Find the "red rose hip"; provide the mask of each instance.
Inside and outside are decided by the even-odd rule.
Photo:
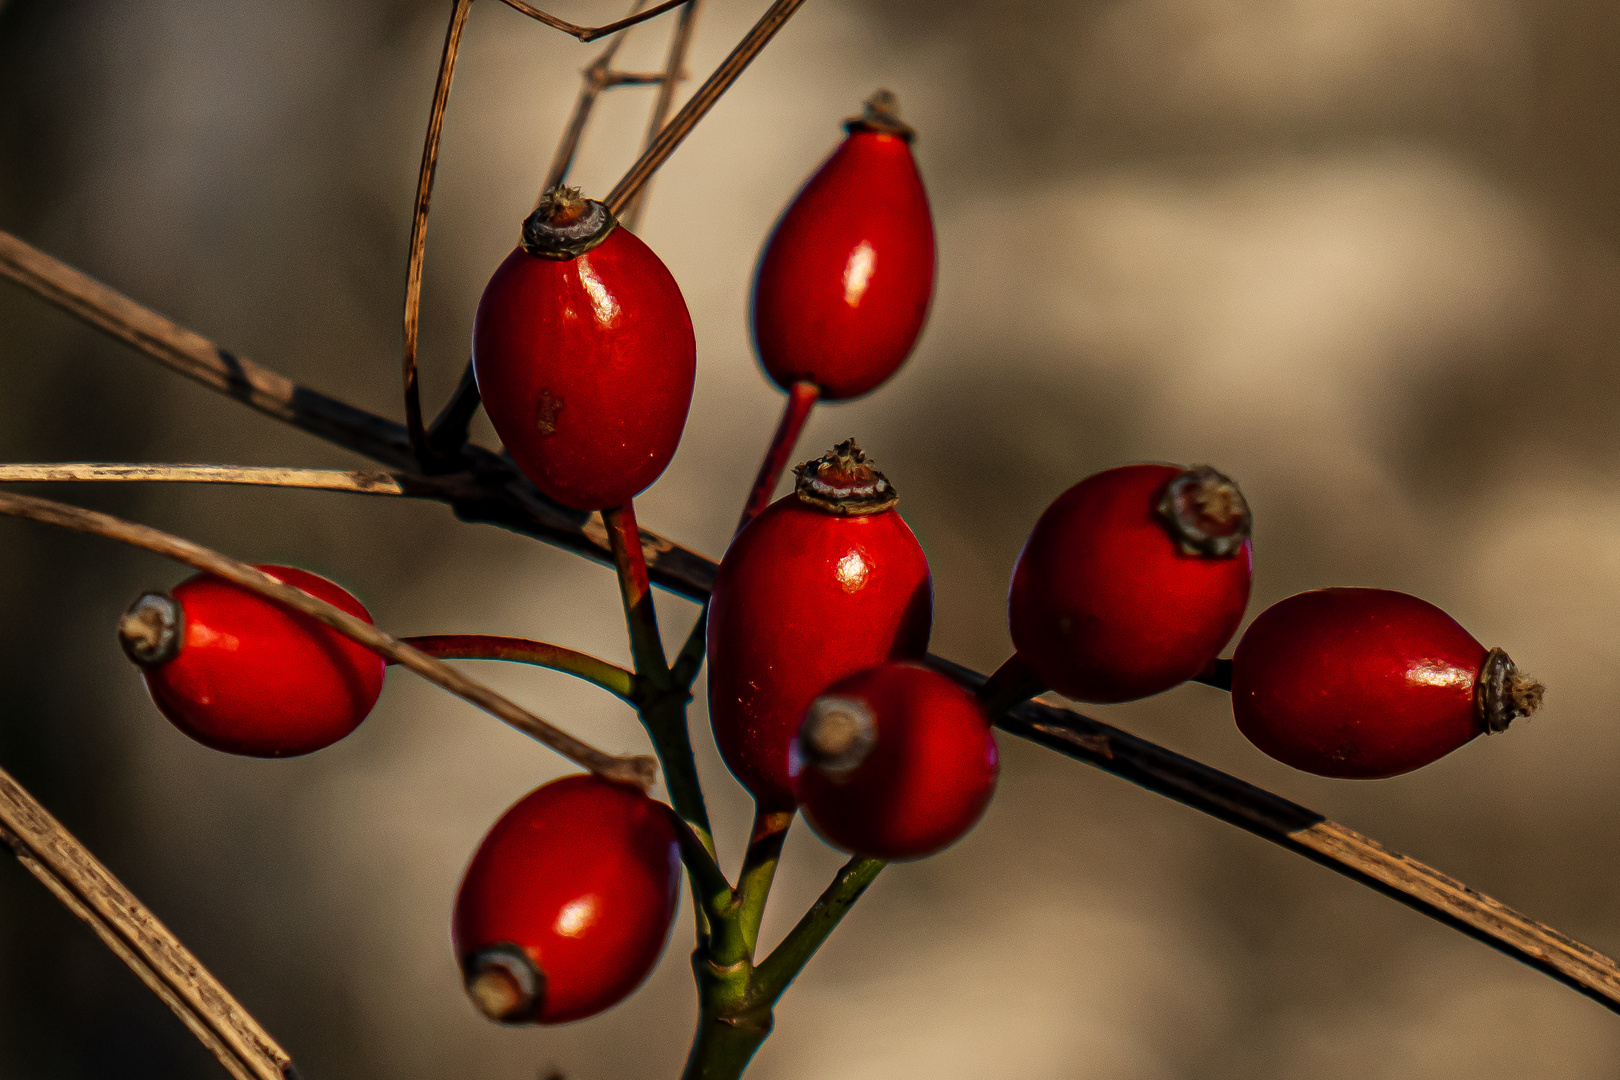
[[[1017,561],[1009,597],[1009,627],[1021,661],[1044,685],[1075,700],[1098,703],[1129,701],[1164,691],[1199,674],[1237,630],[1248,601],[1252,566],[1249,511],[1235,483],[1211,468],[1140,463],[1091,475],[1065,492],[1042,514]]]
[[[915,663],[893,663],[851,675],[832,685],[811,704],[793,747],[790,769],[805,818],[823,839],[847,852],[891,860],[913,859],[931,855],[954,843],[976,823],[991,800],[998,773],[997,747],[988,720],[974,698],[945,676]]]
[[[931,577],[921,546],[894,508],[897,496],[851,439],[817,460],[798,467],[797,490],[772,504],[739,533],[722,559],[710,600],[708,629],[709,713],[719,750],[731,771],[767,810],[790,810],[796,802],[788,772],[789,744],[810,701],[836,679],[893,659],[921,658],[926,652],[932,617]]]
[[[1333,588],[1297,594],[1270,607],[1247,630],[1232,658],[1232,706],[1239,729],[1263,752],[1298,769],[1335,778],[1381,778],[1408,772],[1434,761],[1484,733],[1504,730],[1513,719],[1531,714],[1544,693],[1539,683],[1522,675],[1500,649],[1487,650],[1443,610],[1405,593],[1369,588]]]
[[[577,774],[546,783],[509,809],[484,838],[463,877],[453,913],[453,941],[471,999],[489,1018],[506,1023],[558,1024],[594,1015],[625,999],[648,976],[664,950],[676,910],[680,875],[677,840],[666,808],[634,789],[587,774]]]
[[[213,748],[239,754],[264,757],[296,756],[324,748],[352,732],[371,711],[381,692],[386,667],[382,658],[323,624],[219,578],[198,574],[176,587],[171,595],[145,594],[135,602],[120,622],[119,636],[126,653],[142,668],[145,685],[161,712],[187,735]],[[291,567],[263,565],[256,569],[369,622],[369,613],[350,593],[323,577]]]
[[[480,300],[473,335],[473,368],[486,412],[516,464],[549,498],[579,510],[600,510],[621,506],[653,482],[667,466],[679,443],[693,392],[696,358],[692,324],[678,286],[660,259],[637,237],[621,227],[601,203],[582,199],[574,188],[549,191],[525,225],[523,242],[495,271]]]
[[[925,322],[935,280],[934,230],[926,194],[909,146],[914,132],[897,118],[893,94],[880,90],[867,104],[864,116],[846,122],[847,138],[804,186],[779,220],[761,255],[752,292],[751,321],[756,350],[767,373],[784,390],[803,380],[816,385],[823,399],[840,400],[865,394],[887,379],[909,355]]]

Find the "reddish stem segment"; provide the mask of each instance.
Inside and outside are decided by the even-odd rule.
[[[798,381],[790,388],[780,421],[762,462],[737,527],[738,532],[769,505],[781,476],[792,454],[809,415],[820,395],[818,387],[809,381]]]
[[[669,672],[658,627],[648,572],[633,504],[628,500],[623,506],[603,512],[619,581],[637,675],[652,686],[662,688],[668,685]]]
[[[632,673],[606,661],[568,648],[523,638],[494,635],[469,634],[419,636],[400,639],[426,655],[441,659],[495,660],[529,664],[570,674],[595,684],[634,704],[636,697],[636,679]]]

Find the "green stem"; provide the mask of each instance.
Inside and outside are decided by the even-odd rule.
[[[567,673],[605,689],[634,706],[637,700],[637,678],[633,673],[606,661],[563,647],[516,637],[469,634],[465,635],[431,635],[402,638],[401,640],[428,655],[440,659],[496,660],[523,663]]]
[[[830,885],[771,954],[754,969],[747,1000],[756,1007],[770,1007],[774,1004],[886,864],[883,860],[856,855],[842,867]]]
[[[738,1080],[758,1049],[771,1032],[773,1019],[767,1007],[744,1016],[730,1016],[703,1011],[681,1080]]]
[[[624,506],[603,512],[617,573],[636,672],[653,691],[667,690],[670,685],[670,675],[658,626],[648,573],[633,505],[627,501]]]
[[[795,817],[795,811],[768,811],[757,805],[750,840],[739,877],[735,907],[747,956],[751,961],[757,946],[759,929],[787,833]]]
[[[729,917],[735,893],[701,836],[672,808],[667,808],[676,832],[681,858],[689,873],[694,897],[703,913],[712,925],[722,922]]]

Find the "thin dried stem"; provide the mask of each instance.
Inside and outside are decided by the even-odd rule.
[[[415,487],[415,478],[405,475],[374,471],[351,471],[270,467],[242,467],[201,464],[119,464],[62,463],[58,464],[0,464],[0,483],[21,482],[171,482],[284,487],[398,496],[408,494],[407,486]]]
[[[627,758],[610,755],[566,733],[444,663],[427,656],[367,622],[291,586],[282,583],[255,568],[181,538],[102,513],[32,497],[0,491],[0,514],[29,519],[107,538],[148,550],[236,584],[280,605],[308,615],[376,653],[412,671],[490,713],[585,768],[604,777],[648,789],[655,775],[653,759],[644,757]]]
[[[520,0],[501,0],[510,7],[542,23],[575,37],[583,43],[591,42],[653,18],[683,4],[688,0],[666,0],[654,7],[631,15],[611,23],[596,27],[585,27],[570,23],[550,15]]]
[[[409,443],[416,460],[425,464],[430,453],[423,422],[417,366],[417,355],[423,266],[428,215],[444,118],[462,35],[473,0],[455,0],[443,48],[424,144],[414,208],[409,251],[404,312],[403,374],[406,422]]]
[[[16,858],[109,947],[187,1026],[236,1080],[288,1080],[296,1075],[289,1056],[180,941],[9,774],[0,769],[0,842],[9,846]]]
[[[570,172],[597,100],[603,91],[614,85],[612,61],[629,36],[622,35],[613,39],[601,53],[583,70],[581,90],[572,113],[553,156],[553,160],[541,189],[540,196],[565,180]],[[635,0],[631,10],[632,15],[639,13],[645,0]]]
[[[603,201],[610,211],[618,215],[664,163],[686,136],[731,86],[754,58],[803,4],[805,0],[776,0],[773,4],[703,85],[692,96]]]
[[[679,17],[672,37],[663,72],[658,79],[659,89],[651,115],[643,147],[644,154],[662,130],[671,112],[678,83],[684,79],[685,66],[702,0],[688,0]],[[633,232],[638,230],[644,212],[650,188],[650,179],[629,202],[620,217],[623,224]]]

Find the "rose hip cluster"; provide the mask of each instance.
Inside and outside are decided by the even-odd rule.
[[[1257,617],[1229,661],[1217,660],[1245,616],[1252,574],[1251,512],[1235,482],[1209,466],[1128,465],[1089,476],[1060,495],[1039,518],[1015,566],[1007,610],[1015,654],[975,695],[927,665],[933,586],[923,549],[898,512],[895,488],[852,439],[797,468],[794,490],[745,521],[718,566],[707,621],[709,717],[728,769],[768,813],[799,811],[826,842],[857,855],[900,861],[934,854],[962,837],[985,812],[998,778],[994,718],[1047,689],[1084,703],[1126,702],[1196,679],[1230,687],[1237,726],[1261,750],[1297,768],[1332,777],[1385,777],[1415,769],[1535,708],[1542,689],[1435,607],[1400,592],[1332,588],[1286,598]],[[672,273],[600,203],[559,186],[524,223],[521,243],[494,272],[476,312],[472,362],[484,406],[516,466],[550,499],[585,512],[618,509],[662,474],[678,446],[693,393],[697,357],[692,323]],[[674,921],[680,877],[679,820],[644,793],[589,775],[571,775],[536,789],[501,816],[472,857],[455,904],[452,935],[469,994],[484,1013],[503,1022],[559,1023],[593,1015],[625,998],[657,964]],[[780,387],[809,401],[850,399],[879,387],[909,355],[925,322],[935,278],[934,234],[926,194],[891,96],[879,93],[783,213],[759,260],[750,312],[762,367]],[[188,735],[216,749],[268,758],[311,753],[351,733],[377,703],[386,671],[382,659],[328,627],[220,579],[202,575],[136,601],[120,624],[120,638],[162,713]],[[267,574],[369,621],[365,607],[335,583],[297,568],[262,566]]]

